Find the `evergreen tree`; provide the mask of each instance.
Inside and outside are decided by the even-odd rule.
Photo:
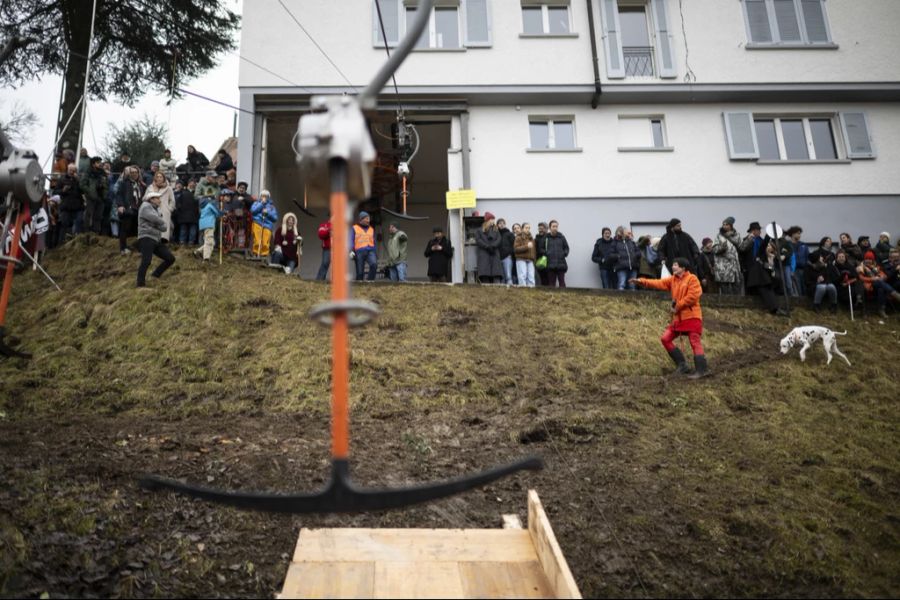
[[[132,161],[143,169],[147,169],[152,161],[161,159],[165,150],[167,131],[165,126],[147,115],[140,119],[131,122],[120,128],[112,124],[105,138],[105,147],[100,153],[111,162],[119,158],[123,151],[127,151],[130,155]]]
[[[88,87],[90,100],[105,100],[111,98],[130,106],[147,92],[174,92],[183,82],[198,76],[217,65],[217,55],[235,49],[234,34],[239,24],[239,16],[224,7],[216,0],[96,0],[93,46],[90,42],[92,16],[95,0],[3,0],[0,4],[0,39],[40,40],[36,43],[5,44],[4,51],[11,47],[5,61],[0,62],[0,85],[15,87],[48,73],[61,74],[65,83],[59,123],[60,131],[71,117],[71,122],[62,133],[60,148],[76,148],[81,126],[83,104],[78,104],[82,96],[89,53],[92,62]]]

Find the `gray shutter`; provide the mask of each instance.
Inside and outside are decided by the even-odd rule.
[[[830,42],[829,34],[825,16],[823,0],[801,0],[803,19],[807,36],[808,43],[826,43]]]
[[[373,18],[373,45],[376,47],[384,47],[379,19],[377,3],[381,10],[381,14],[384,22],[384,28],[387,39],[387,45],[391,47],[395,46],[399,43],[400,37],[400,19],[401,13],[400,0],[373,0],[373,6],[372,10]]]
[[[794,0],[773,0],[774,6],[775,17],[778,29],[779,39],[782,42],[802,42],[799,21]]]
[[[621,29],[618,15],[617,0],[601,0],[601,6],[603,29],[603,35],[607,69],[607,76],[611,79],[625,77],[624,60],[620,34]]]
[[[751,160],[759,158],[759,154],[752,112],[747,112],[723,112],[729,154],[729,158],[733,160]]]
[[[467,47],[488,47],[492,45],[491,24],[489,6],[489,0],[462,0],[462,7],[465,25],[465,36],[464,45]]]
[[[652,7],[654,14],[654,19],[656,32],[657,48],[657,59],[659,70],[659,76],[662,78],[673,78],[677,76],[674,60],[672,37],[669,27],[667,13],[666,0],[652,0]]]
[[[848,158],[855,159],[875,158],[876,154],[873,146],[865,113],[861,112],[842,112],[840,115],[841,126],[844,137]]]
[[[771,43],[773,40],[767,8],[765,0],[744,0],[746,12],[748,28],[751,43]]]

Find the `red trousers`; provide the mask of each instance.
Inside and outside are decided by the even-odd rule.
[[[701,342],[702,330],[702,319],[687,319],[682,321],[672,323],[668,326],[660,339],[664,347],[668,351],[672,351],[675,347],[673,340],[682,335],[687,335],[694,355],[704,355],[704,350]]]

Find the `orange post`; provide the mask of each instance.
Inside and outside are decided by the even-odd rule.
[[[404,215],[407,213],[407,194],[408,196],[407,187],[407,179],[405,175],[402,178],[402,211]]]
[[[332,374],[332,458],[337,459],[347,459],[349,455],[349,414],[348,405],[349,383],[349,353],[348,316],[346,311],[334,312],[332,351],[333,355]],[[332,289],[331,298],[334,303],[349,300],[348,259],[348,224],[344,221],[347,212],[348,196],[345,189],[333,189],[331,193],[330,202],[333,241],[332,246]]]
[[[10,262],[6,262],[5,267],[5,273],[2,290],[0,293],[0,328],[4,327],[6,314],[11,288],[14,270],[14,263]],[[24,213],[20,209],[17,214],[14,233],[12,237],[11,251],[10,258],[16,258],[18,254],[19,244],[21,237],[21,229],[24,219]]]

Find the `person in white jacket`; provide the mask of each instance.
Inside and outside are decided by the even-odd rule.
[[[163,172],[170,185],[174,185],[175,181],[177,177],[176,172],[176,168],[177,164],[175,159],[173,158],[169,149],[164,150],[164,157],[159,160],[159,170]]]
[[[173,188],[169,183],[166,177],[159,169],[154,175],[152,183],[147,188],[144,197],[145,201],[151,193],[158,193],[160,200],[159,210],[166,224],[166,229],[161,233],[162,243],[168,243],[172,238],[173,229],[172,222],[172,213],[176,207]]]

